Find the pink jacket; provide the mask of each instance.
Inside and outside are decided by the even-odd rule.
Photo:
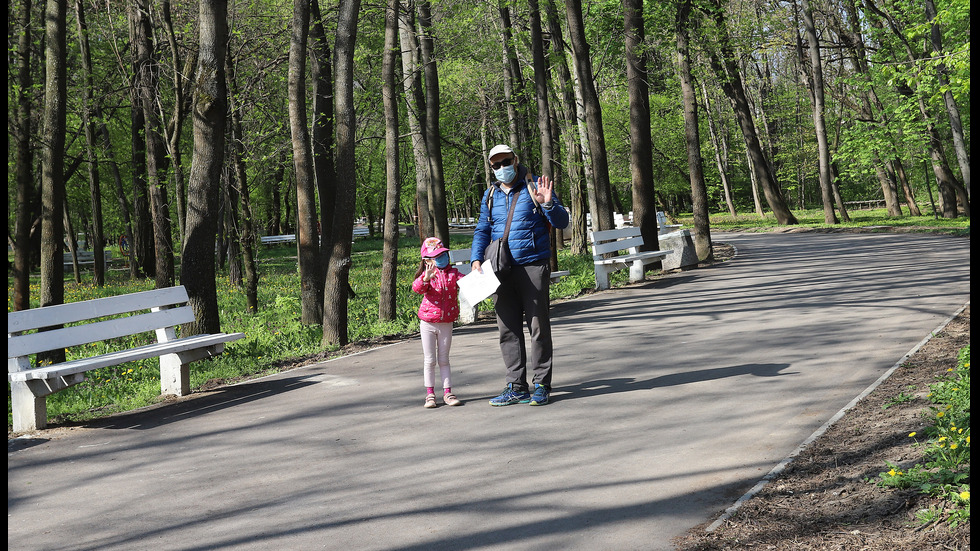
[[[433,323],[454,322],[459,318],[458,291],[459,291],[458,280],[464,275],[458,270],[451,266],[444,269],[437,269],[433,278],[427,282],[423,280],[422,274],[411,284],[414,292],[423,295],[423,299],[419,308],[418,315],[419,319],[425,321]]]

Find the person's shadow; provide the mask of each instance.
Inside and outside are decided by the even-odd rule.
[[[653,389],[721,379],[744,375],[750,375],[758,377],[774,377],[795,374],[799,372],[782,373],[790,364],[743,364],[735,366],[712,368],[667,374],[644,380],[637,380],[633,378],[608,378],[585,381],[572,385],[566,385],[553,389],[550,401],[585,398],[608,394]]]

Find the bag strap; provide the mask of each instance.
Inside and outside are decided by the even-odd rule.
[[[519,195],[514,197],[511,203],[505,225],[505,227],[502,239],[504,242],[508,241],[511,224],[512,220],[519,197]]]

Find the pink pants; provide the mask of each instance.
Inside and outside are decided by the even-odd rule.
[[[425,387],[435,387],[435,366],[439,366],[444,389],[451,389],[450,372],[450,363],[449,359],[452,340],[453,322],[433,323],[420,320],[420,328],[423,353],[423,374]]]

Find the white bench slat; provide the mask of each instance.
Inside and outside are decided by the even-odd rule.
[[[606,264],[629,263],[638,260],[644,260],[666,256],[673,251],[667,250],[662,250],[660,251],[651,251],[641,252],[633,254],[629,254],[606,259],[595,260],[595,264]]]
[[[635,283],[643,280],[644,265],[671,254],[673,250],[647,251],[639,251],[644,243],[642,236],[641,229],[637,227],[625,227],[615,229],[590,232],[593,253],[596,281],[596,288],[601,290],[609,288],[609,276],[611,272],[623,267],[628,267],[630,272],[630,281]],[[606,258],[611,253],[616,253],[625,249],[628,253]]]
[[[161,394],[183,396],[190,392],[189,363],[214,356],[224,352],[225,343],[243,338],[243,333],[195,335],[177,339],[176,334],[178,326],[195,320],[193,308],[187,304],[188,296],[184,286],[179,286],[92,300],[8,313],[8,378],[14,431],[21,432],[44,428],[47,423],[46,396],[85,381],[84,373],[96,369],[154,357],[159,357]],[[43,351],[73,347],[115,338],[152,332],[156,342],[124,350],[95,355],[57,364],[31,367],[30,355]],[[33,332],[33,329],[58,327],[47,331]]]
[[[159,311],[50,330],[20,336],[14,339],[8,338],[8,358],[12,358],[60,348],[65,348],[125,336],[154,331],[158,329],[193,322],[195,318],[191,305]]]
[[[196,335],[172,341],[153,343],[139,347],[88,358],[84,358],[50,366],[39,367],[27,370],[8,373],[8,380],[14,381],[40,380],[61,377],[119,364],[207,347],[243,338],[245,334],[239,333],[211,334]]]
[[[8,334],[21,332],[40,328],[126,313],[141,310],[185,303],[189,300],[186,290],[183,286],[178,286],[133,293],[123,295],[18,311],[8,313]]]

